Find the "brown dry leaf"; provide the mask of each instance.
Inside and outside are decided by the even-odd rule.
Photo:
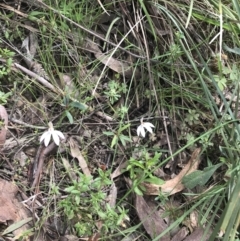
[[[135,208],[136,206],[137,213],[146,231],[151,237],[153,239],[163,232],[163,231],[167,229],[168,225],[166,224],[164,220],[156,209],[156,207],[155,207],[142,197],[143,196],[136,195]],[[167,234],[166,235],[160,238],[159,241],[168,241],[170,240],[170,236],[171,235]]]
[[[115,208],[117,196],[117,188],[115,184],[116,183],[113,183],[110,189],[110,191],[107,199],[110,206],[111,207],[113,208],[114,206]]]
[[[197,227],[198,227],[198,213],[195,211],[194,211],[190,213],[190,222],[191,226],[193,229]]]
[[[99,233],[95,233],[95,234],[88,238],[88,241],[98,241],[100,237],[100,234]]]
[[[5,143],[6,139],[7,130],[8,122],[8,115],[6,110],[4,106],[0,105],[0,119],[1,123],[0,128],[0,150],[2,149]]]
[[[120,74],[126,76],[124,77],[130,78],[133,74],[133,70],[130,63],[124,63],[120,61],[103,53],[102,52],[98,47],[97,44],[92,41],[88,39],[87,38],[86,48],[93,52],[96,58],[102,63],[107,66],[114,71]],[[137,69],[134,73],[135,76],[138,77],[140,73]]]
[[[17,152],[14,156],[14,160],[19,162],[20,166],[23,167],[27,164],[26,163],[29,159],[29,157],[24,153],[26,152],[21,151]]]
[[[187,236],[189,232],[187,228],[188,227],[183,227],[177,232],[176,236],[175,234],[174,237],[170,240],[173,241],[182,241],[185,237],[186,239],[186,235]]]
[[[62,158],[62,162],[71,180],[74,181],[74,180],[77,181],[77,176],[74,171],[70,164],[66,158]]]
[[[58,81],[60,86],[66,90],[69,95],[71,92],[71,96],[74,96],[72,97],[77,98],[78,95],[79,97],[79,90],[78,92],[75,84],[75,82],[71,79],[73,79],[70,75],[64,74],[60,74],[60,81]]]
[[[18,192],[18,187],[12,183],[2,179],[0,179],[0,223],[8,224],[8,222],[14,223],[18,223],[20,221],[25,220],[29,217],[28,212],[24,207],[18,200],[16,196]],[[18,237],[24,232],[30,228],[28,224],[26,224],[13,231],[14,236],[18,236]]]
[[[6,224],[8,220],[9,222],[10,220],[14,221],[17,220],[16,206],[15,205],[12,201],[15,197],[18,191],[18,188],[12,183],[6,181],[2,179],[0,179],[0,222]]]
[[[77,145],[77,142],[71,137],[69,140],[70,148],[72,157],[77,158],[79,162],[79,164],[83,172],[86,176],[91,176],[91,174],[88,168],[87,163],[82,155],[80,150],[79,149]]]
[[[204,236],[204,233],[205,231],[203,228],[199,227],[197,228],[185,239],[183,240],[186,241],[206,241],[208,240],[210,236],[210,232],[209,231],[207,235]],[[204,237],[203,239],[203,235]]]
[[[125,167],[126,169],[127,165],[127,160],[126,162],[122,162],[115,170],[110,176],[112,180],[117,177],[121,175],[122,175],[123,172],[122,172]]]
[[[198,167],[200,162],[199,155],[200,151],[201,153],[201,148],[197,148],[192,154],[191,158],[190,159],[187,164],[177,176],[172,179],[165,182],[164,184],[160,185],[153,184],[147,183],[143,183],[144,186],[146,190],[145,193],[147,195],[158,195],[160,192],[167,193],[170,195],[172,195],[183,190],[185,188],[181,181],[185,175],[189,174],[196,170],[197,170]]]

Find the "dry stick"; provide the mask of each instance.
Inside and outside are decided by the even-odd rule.
[[[59,88],[54,87],[51,83],[49,83],[46,79],[31,71],[17,63],[14,63],[15,67],[16,67],[33,78],[48,88],[54,92],[54,93],[59,94],[62,96],[64,96],[65,95],[63,91]],[[75,102],[79,102],[79,101],[70,96],[69,95],[69,99]],[[89,107],[85,104],[84,104],[87,109]],[[33,81],[32,79],[31,81]]]
[[[58,94],[60,90],[58,90],[50,83],[45,79],[42,77],[33,72],[17,63],[14,63],[15,66],[22,71],[38,81],[39,82],[54,92]]]
[[[41,173],[42,173],[43,165],[45,159],[47,155],[51,153],[54,149],[55,147],[56,149],[56,146],[54,142],[53,141],[50,145],[45,148],[41,149],[41,151],[39,155],[39,159],[35,161],[38,161],[37,172],[36,170],[34,180],[31,186],[31,188],[35,188],[37,184],[39,185]],[[42,146],[38,147],[41,148],[42,148]]]
[[[15,123],[29,128],[38,129],[43,129],[44,130],[48,128],[44,126],[38,126],[32,125],[16,119],[14,118],[9,118],[9,121]]]
[[[57,88],[56,88],[44,78],[35,73],[28,69],[17,63],[14,63],[13,66],[14,66],[38,81],[39,82],[54,92],[54,93],[64,95],[63,91],[61,89]],[[32,61],[25,56],[16,48],[12,46],[7,42],[2,39],[0,40],[5,43],[7,45],[12,49],[22,56],[25,62],[29,68],[32,66],[33,61]]]

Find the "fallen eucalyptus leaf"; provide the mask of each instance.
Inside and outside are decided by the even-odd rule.
[[[191,157],[187,164],[177,176],[172,179],[165,182],[164,184],[160,185],[153,184],[149,183],[145,183],[141,184],[145,187],[146,191],[145,190],[144,194],[149,195],[159,195],[160,192],[167,193],[168,195],[172,195],[183,190],[185,187],[182,182],[182,180],[184,176],[193,172],[197,169],[200,162],[199,155],[201,150],[202,149],[198,148],[193,152]]]

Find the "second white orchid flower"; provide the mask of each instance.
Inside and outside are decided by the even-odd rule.
[[[143,122],[143,118],[141,118],[141,122],[140,126],[138,126],[137,130],[137,134],[138,136],[142,135],[140,136],[145,137],[146,133],[145,128],[148,132],[153,133],[152,128],[156,127],[151,123],[149,122]]]
[[[52,122],[49,122],[48,124],[49,128],[48,131],[44,132],[41,137],[40,140],[41,143],[43,140],[46,147],[49,145],[51,138],[52,136],[54,143],[58,146],[60,142],[60,137],[61,139],[65,139],[65,138],[62,132],[55,130],[54,130]]]

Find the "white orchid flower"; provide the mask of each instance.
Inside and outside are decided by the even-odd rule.
[[[141,122],[140,126],[138,126],[137,130],[137,134],[138,136],[142,135],[140,136],[145,137],[146,133],[145,128],[148,132],[153,133],[152,128],[154,128],[154,125],[152,123],[148,122],[143,122],[143,118],[141,118]]]
[[[54,130],[52,122],[49,122],[48,124],[49,128],[48,131],[44,132],[41,137],[40,140],[41,143],[44,139],[44,143],[46,147],[48,146],[52,136],[53,140],[57,146],[58,146],[60,142],[60,137],[61,139],[65,139],[65,138],[62,132],[55,130]]]

